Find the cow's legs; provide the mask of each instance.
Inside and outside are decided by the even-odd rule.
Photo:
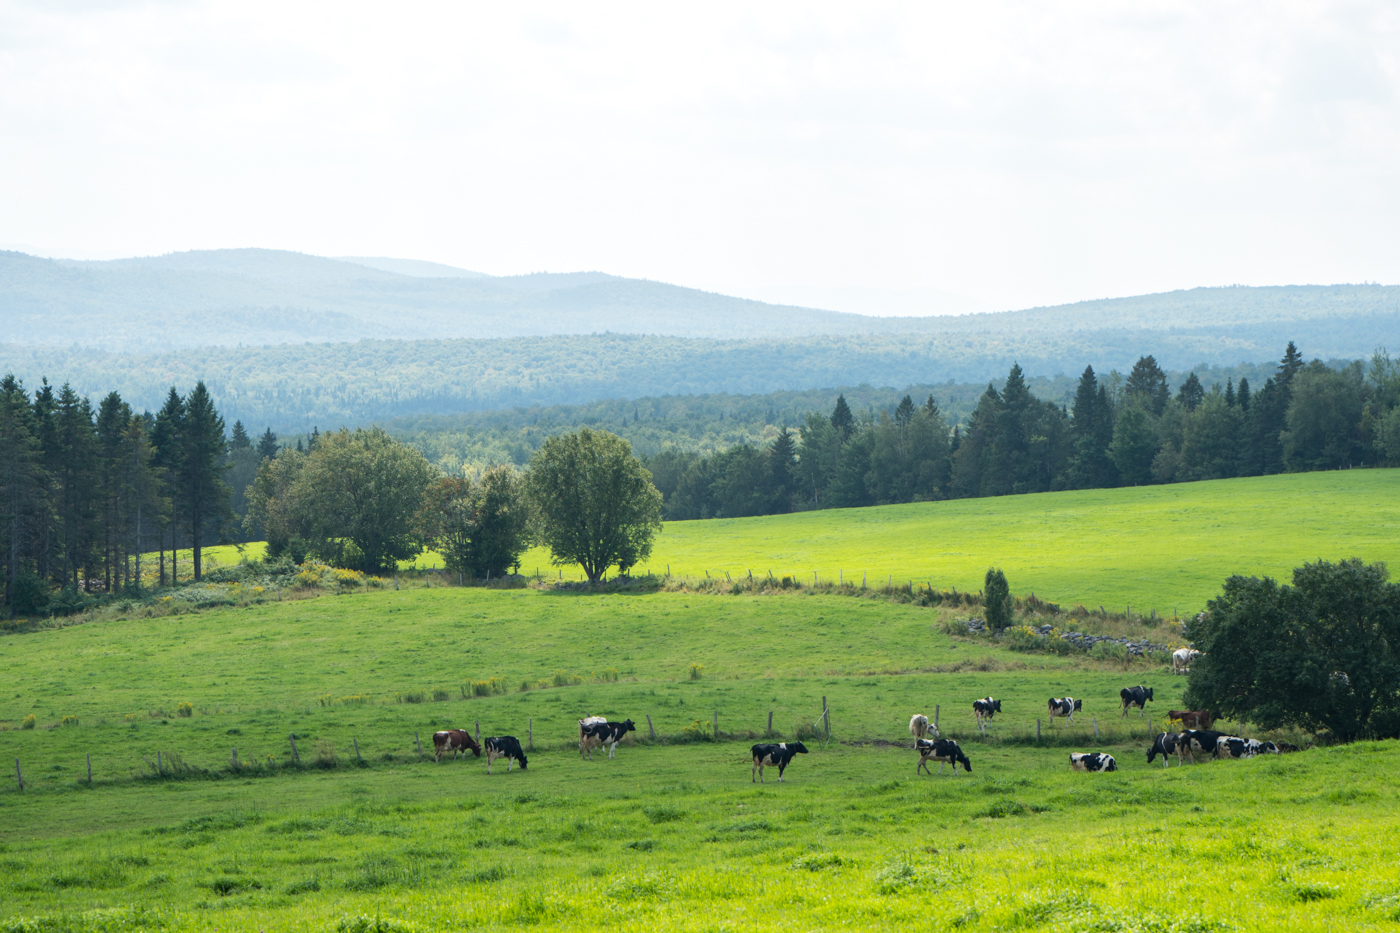
[[[942,774],[947,761],[940,761],[940,769],[939,774],[941,777],[941,773]]]
[[[785,769],[785,764],[779,764],[779,783],[783,782],[783,773]]]
[[[755,756],[751,771],[751,783],[755,782],[759,769],[759,761]]]

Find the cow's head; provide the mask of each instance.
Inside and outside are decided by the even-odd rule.
[[[992,703],[992,709],[996,712],[1002,712],[1001,700],[994,700]]]
[[[1073,700],[1073,707],[1075,711],[1080,711],[1082,708],[1082,700]]]
[[[1154,694],[1153,688],[1145,688],[1144,693],[1146,700],[1151,701],[1154,699],[1153,692]]]
[[[624,732],[635,731],[635,725],[633,721],[628,719],[621,724]]]
[[[791,742],[786,744],[787,749],[792,752],[804,754],[808,753],[808,751],[803,743],[799,742]]]

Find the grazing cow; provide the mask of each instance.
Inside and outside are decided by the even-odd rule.
[[[1164,767],[1169,767],[1169,755],[1177,754],[1179,766],[1183,765],[1182,756],[1182,743],[1179,735],[1175,733],[1164,732],[1157,735],[1151,747],[1147,753],[1147,761],[1151,764],[1155,759],[1156,755],[1161,754],[1164,760]]]
[[[1057,716],[1067,717],[1068,722],[1072,723],[1073,713],[1081,711],[1082,707],[1082,701],[1067,697],[1058,699],[1051,698],[1048,702],[1049,718],[1052,724]]]
[[[756,773],[759,783],[766,783],[763,778],[763,768],[775,766],[779,769],[779,782],[783,781],[783,773],[794,754],[805,754],[809,752],[801,742],[792,743],[758,744],[751,747],[753,765],[751,773],[751,784]]]
[[[1168,711],[1169,721],[1180,721],[1185,728],[1205,730],[1210,730],[1217,716],[1208,711]]]
[[[1128,711],[1133,705],[1139,708],[1141,718],[1145,709],[1145,702],[1153,701],[1153,688],[1139,686],[1124,688],[1119,692],[1122,702],[1122,717],[1126,717]]]
[[[1070,753],[1070,762],[1072,769],[1076,771],[1095,772],[1109,772],[1116,771],[1116,762],[1112,755],[1101,753]]]
[[[1188,648],[1180,648],[1173,652],[1172,657],[1173,671],[1177,674],[1189,673],[1190,668],[1190,663],[1195,659],[1201,656],[1203,652]]]
[[[518,762],[520,769],[524,771],[527,767],[527,759],[517,739],[512,736],[502,736],[500,737],[489,737],[484,740],[484,745],[488,761],[488,775],[491,774],[491,765],[497,758],[505,758],[507,762],[507,772],[511,770],[512,762]]]
[[[582,754],[585,750],[590,761],[592,748],[601,746],[608,749],[610,759],[614,757],[617,745],[626,733],[635,730],[635,724],[629,719],[621,723],[596,722],[581,727],[583,737],[580,746]]]
[[[1236,759],[1253,757],[1260,754],[1279,754],[1278,746],[1271,742],[1264,742],[1232,736],[1220,736],[1217,740],[1216,752],[1218,757],[1227,757]]]
[[[1195,753],[1217,755],[1217,742],[1222,735],[1219,731],[1199,730],[1186,730],[1179,734],[1179,754],[1183,751],[1195,763]]]
[[[989,696],[983,699],[975,700],[973,704],[974,714],[979,725],[985,721],[990,721],[993,717],[995,713],[1001,712],[1001,700],[996,700]]]
[[[949,739],[917,739],[916,748],[920,754],[920,760],[916,770],[917,775],[921,770],[928,774],[932,773],[927,764],[930,760],[940,761],[940,776],[946,763],[952,763],[954,777],[959,763],[970,773],[970,762],[956,741]]]
[[[911,734],[917,739],[924,739],[931,733],[936,737],[940,734],[936,726],[932,724],[926,716],[922,714],[915,714],[910,721],[909,727]]]
[[[435,751],[435,760],[439,763],[444,752],[451,752],[454,760],[460,752],[463,756],[469,750],[478,758],[481,753],[481,748],[468,732],[456,729],[435,732],[432,737]]]

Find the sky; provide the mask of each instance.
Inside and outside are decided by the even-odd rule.
[[[593,269],[766,299],[797,293],[899,314],[946,307],[1015,308],[1207,285],[1400,281],[1400,7],[1390,3],[1184,2],[586,4],[163,2],[0,0],[0,248],[96,259],[234,246],[429,260],[494,274]]]

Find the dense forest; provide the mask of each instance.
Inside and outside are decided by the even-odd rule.
[[[1091,366],[1084,369],[1068,406],[1036,397],[1015,364],[1000,389],[989,384],[964,424],[953,427],[932,394],[920,403],[907,394],[893,411],[855,413],[842,395],[829,415],[810,413],[795,432],[785,428],[767,445],[744,444],[710,455],[671,449],[650,457],[649,464],[671,520],[780,513],[797,510],[1210,479],[1400,463],[1400,366],[1379,350],[1368,366],[1360,361],[1336,369],[1317,360],[1305,365],[1293,343],[1261,387],[1244,378],[1206,387],[1194,372],[1173,392],[1163,371],[1151,356],[1140,358],[1126,378],[1100,380]]]

